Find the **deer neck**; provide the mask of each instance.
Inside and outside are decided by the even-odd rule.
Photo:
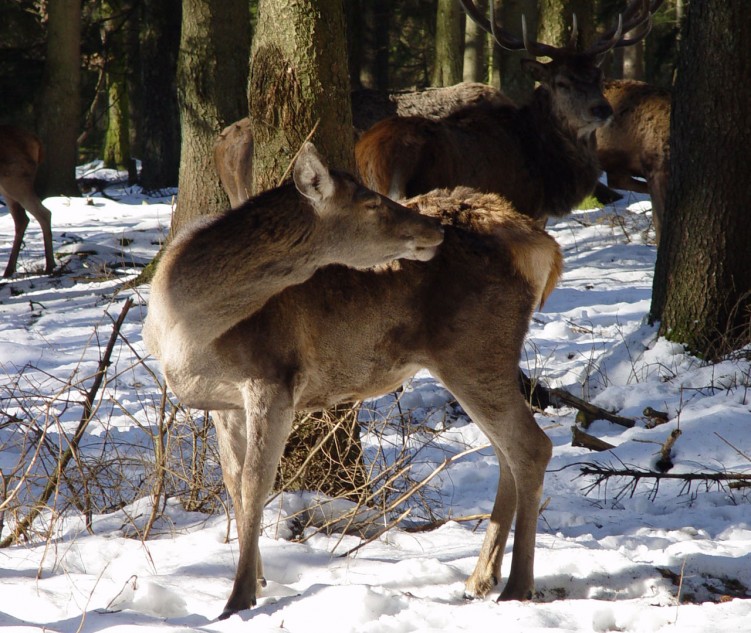
[[[543,209],[545,214],[558,217],[565,216],[593,190],[599,175],[599,169],[593,132],[583,135],[554,114],[549,93],[544,87],[538,87],[534,92],[531,102],[519,111],[529,139],[534,139],[526,146],[528,163],[536,166],[540,173],[544,191]]]
[[[155,281],[156,299],[176,327],[189,329],[193,340],[213,341],[233,326],[255,314],[273,297],[289,287],[307,281],[321,265],[327,265],[325,247],[318,231],[316,214],[291,186],[273,193],[277,199],[257,199],[203,225],[200,229],[182,237],[165,258],[166,274]]]

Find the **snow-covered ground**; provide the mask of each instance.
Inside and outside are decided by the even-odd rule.
[[[152,479],[144,478],[155,458],[162,399],[156,363],[144,357],[140,331],[149,288],[120,289],[155,254],[171,220],[171,197],[145,197],[138,190],[114,187],[107,198],[48,198],[61,274],[49,278],[28,273],[43,263],[40,231],[30,224],[17,278],[0,282],[0,492],[2,539],[24,517],[55,464],[63,431],[72,436],[82,419],[84,394],[91,387],[114,324],[128,297],[135,301],[123,324],[78,455],[68,466],[60,492],[47,501],[26,541],[0,550],[0,626],[17,630],[112,631],[138,626],[157,631],[288,631],[298,633],[445,631],[751,631],[751,506],[749,489],[722,482],[641,479],[582,475],[582,465],[653,472],[663,444],[677,428],[670,473],[744,473],[751,478],[751,354],[708,366],[661,338],[647,322],[656,247],[649,243],[649,202],[631,197],[608,209],[581,211],[548,227],[565,252],[566,276],[531,324],[524,365],[531,374],[637,422],[632,429],[597,420],[586,430],[616,447],[602,453],[572,446],[573,408],[549,409],[536,418],[556,446],[547,477],[536,548],[536,598],[529,602],[495,603],[498,590],[480,602],[463,600],[463,582],[472,569],[487,523],[471,516],[490,512],[498,469],[481,433],[458,411],[449,394],[423,372],[404,389],[398,406],[411,420],[410,444],[424,440],[410,478],[419,480],[452,455],[477,447],[436,476],[413,504],[412,522],[390,530],[345,557],[340,556],[362,543],[357,536],[308,530],[293,541],[291,516],[310,496],[283,496],[270,503],[261,544],[269,586],[258,607],[222,622],[216,620],[230,591],[238,554],[235,530],[211,491],[202,497],[219,509],[215,514],[188,512],[179,499],[170,497],[145,540],[138,538],[152,513]],[[405,429],[369,427],[363,441],[368,456],[396,454]],[[395,408],[393,394],[367,404],[362,419],[388,416]],[[11,218],[0,214],[0,266],[7,260],[13,233]],[[668,422],[654,426],[642,411],[647,407],[668,413]],[[428,531],[410,530],[429,514],[439,527]],[[206,421],[195,411],[169,431]],[[210,459],[205,478],[216,488],[218,474]],[[96,483],[81,488],[83,467]],[[85,523],[87,500],[91,500],[90,528]]]

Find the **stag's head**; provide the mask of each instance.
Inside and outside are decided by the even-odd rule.
[[[293,178],[297,189],[314,209],[324,251],[319,254],[323,261],[362,269],[374,267],[398,259],[410,259],[426,261],[432,258],[443,240],[443,229],[436,219],[423,216],[363,186],[347,173],[330,170],[311,143],[305,143],[294,166]]]
[[[651,14],[662,4],[663,0],[631,0],[613,27],[601,35],[587,48],[581,49],[578,44],[578,33],[575,15],[569,42],[559,47],[539,42],[529,36],[524,16],[522,20],[522,39],[518,38],[505,29],[496,19],[492,0],[489,19],[469,0],[460,0],[466,14],[483,29],[492,35],[497,44],[507,50],[525,50],[534,57],[547,57],[551,61],[543,62],[533,59],[525,59],[521,62],[524,69],[550,94],[551,106],[554,115],[561,124],[575,131],[578,136],[587,136],[610,120],[613,112],[603,93],[603,78],[600,66],[607,52],[615,48],[632,45],[641,40],[651,30]]]

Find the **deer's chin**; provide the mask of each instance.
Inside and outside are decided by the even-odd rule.
[[[435,255],[439,247],[436,245],[425,247],[416,247],[412,250],[410,254],[403,257],[406,259],[410,259],[420,261],[428,261],[432,259]]]

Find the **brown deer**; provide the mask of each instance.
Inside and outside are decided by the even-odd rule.
[[[491,20],[486,19],[469,0],[460,0],[467,14],[483,28],[492,33],[497,43],[507,50],[525,50],[534,57],[547,56],[553,61],[546,63],[524,58],[521,65],[541,84],[535,89],[529,104],[518,107],[510,103],[495,104],[482,102],[461,109],[437,122],[418,117],[392,118],[376,124],[359,139],[355,149],[358,168],[366,186],[397,200],[439,187],[467,186],[484,191],[495,191],[507,197],[519,211],[544,223],[547,216],[564,216],[593,190],[600,173],[593,132],[608,122],[614,112],[602,93],[602,75],[599,65],[610,49],[635,43],[645,35],[651,23],[651,11],[662,0],[632,0],[615,26],[582,52],[577,47],[576,22],[567,46],[556,47],[540,43],[529,38],[523,21],[523,38],[519,39],[497,24],[491,8]]]
[[[596,130],[597,155],[602,169],[606,172],[608,185],[615,188],[649,194],[652,202],[652,214],[657,243],[659,244],[668,183],[670,150],[669,145],[671,99],[670,92],[642,82],[630,80],[614,80],[605,82],[604,94],[615,111],[610,124]]]
[[[159,359],[171,389],[189,406],[213,409],[224,479],[234,504],[241,552],[233,588],[221,618],[253,606],[264,581],[258,543],[263,508],[296,411],[323,407],[387,393],[424,366],[448,388],[493,444],[500,466],[499,487],[479,560],[466,585],[467,596],[485,596],[498,581],[506,540],[516,515],[512,566],[502,599],[528,599],[532,591],[536,524],[546,466],[551,456],[551,442],[537,425],[517,386],[518,363],[531,314],[553,288],[561,272],[562,258],[556,242],[499,196],[466,190],[432,192],[409,202],[410,211],[356,184],[354,179],[328,170],[310,148],[304,150],[294,168],[294,185],[268,191],[224,215],[180,234],[164,254],[154,279],[143,337],[150,351]]]
[[[432,118],[441,118],[462,107],[484,101],[496,103],[512,103],[496,89],[481,83],[464,82],[453,86],[433,88],[418,91],[386,92],[364,89],[352,91],[351,97],[354,132],[356,138],[375,123],[390,116],[407,116],[416,115]],[[252,196],[252,167],[253,143],[250,119],[246,117],[225,127],[215,141],[213,149],[214,164],[221,183],[230,200],[231,206],[237,206]]]
[[[252,187],[252,167],[253,143],[249,117],[245,117],[225,127],[214,142],[213,151],[214,164],[222,186],[229,198],[231,206],[235,207],[251,197]]]
[[[0,125],[0,194],[4,197],[14,223],[14,238],[9,259],[4,272],[4,277],[10,277],[15,273],[19,254],[29,221],[27,212],[33,216],[41,226],[45,253],[45,274],[50,274],[55,266],[53,251],[51,223],[51,212],[44,206],[34,190],[34,181],[38,165],[43,161],[43,147],[41,141],[33,134],[13,125]]]

